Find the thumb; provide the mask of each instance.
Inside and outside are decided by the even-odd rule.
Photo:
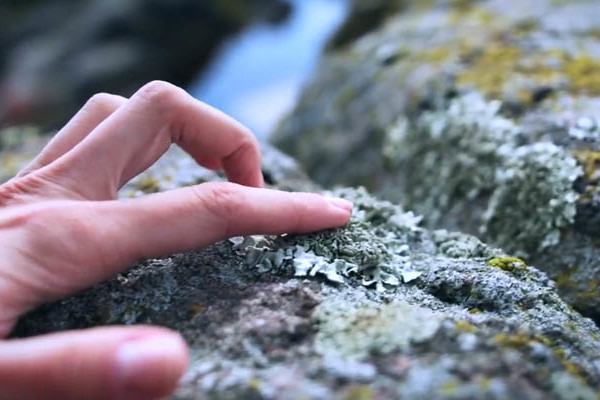
[[[166,329],[151,327],[110,327],[54,334],[25,339],[18,339],[0,342],[0,398],[9,400],[18,399],[155,399],[169,395],[176,387],[187,366],[188,358],[185,343],[179,335]]]

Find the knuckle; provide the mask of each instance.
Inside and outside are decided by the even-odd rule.
[[[215,217],[219,222],[224,223],[226,227],[229,227],[229,223],[239,218],[244,209],[245,204],[243,196],[239,189],[238,185],[227,182],[213,182],[191,187],[195,192],[196,196],[202,204],[202,208],[211,215]]]
[[[181,94],[181,89],[167,82],[156,80],[157,81],[152,81],[146,84],[138,91],[137,95],[152,105],[160,107],[173,102],[175,98]]]
[[[89,110],[98,111],[107,113],[113,111],[116,105],[115,96],[107,93],[97,93],[88,100],[84,106],[84,109]]]

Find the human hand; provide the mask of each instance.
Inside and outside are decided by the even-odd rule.
[[[40,304],[60,298],[106,279],[133,265],[137,260],[197,249],[232,236],[260,233],[269,234],[309,232],[343,225],[351,215],[352,205],[344,200],[326,198],[316,194],[290,193],[264,189],[257,142],[248,130],[220,112],[194,99],[178,88],[164,82],[151,82],[129,99],[105,94],[94,96],[83,108],[53,139],[37,158],[16,177],[0,187],[0,292],[0,338],[5,338],[20,315]],[[138,326],[102,328],[61,333],[25,339],[0,341],[0,399],[122,399],[151,399],[166,396],[174,390],[188,363],[185,342],[175,333],[159,327]],[[211,169],[223,169],[232,183],[208,183],[129,200],[117,200],[117,190],[156,161],[173,143],[178,144],[200,164]]]

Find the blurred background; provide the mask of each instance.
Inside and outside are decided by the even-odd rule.
[[[129,96],[145,82],[156,79],[166,80],[186,88],[192,95],[229,113],[253,129],[260,138],[269,133],[280,117],[292,107],[301,88],[314,71],[320,54],[347,16],[357,6],[348,0],[83,0],[76,2],[65,0],[1,0],[0,5],[0,128],[31,123],[45,131],[57,129],[96,92],[108,92]]]

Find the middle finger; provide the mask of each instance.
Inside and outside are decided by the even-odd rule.
[[[260,167],[260,153],[256,139],[245,127],[221,112],[193,98],[181,89],[163,82],[152,82],[141,89],[125,104],[99,125],[72,151],[48,167],[43,173],[54,175],[66,187],[91,199],[100,200],[113,198],[115,192],[130,179],[145,170],[162,156],[173,142],[178,144],[203,166],[214,169],[223,168],[231,181],[244,185],[260,187],[263,183]]]

